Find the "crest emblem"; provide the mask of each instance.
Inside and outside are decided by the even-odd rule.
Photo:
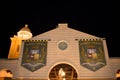
[[[27,69],[33,72],[34,71],[46,65],[46,61],[47,51],[47,41],[39,41],[41,40],[37,41],[31,41],[33,40],[29,41],[30,40],[26,41],[25,40],[24,44],[22,58],[21,65]]]
[[[81,41],[83,40],[79,41],[79,45],[80,57],[80,64],[85,67],[93,71],[95,71],[106,65],[106,63],[104,51],[103,44],[102,40],[90,41]]]

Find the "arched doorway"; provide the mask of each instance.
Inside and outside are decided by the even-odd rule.
[[[71,66],[67,64],[63,63],[61,64],[59,64],[52,68],[52,69],[49,74],[49,79],[52,80],[77,80],[78,75],[77,74],[76,70]]]
[[[12,80],[13,75],[11,71],[11,70],[6,69],[2,69],[1,71],[0,69],[0,80]]]
[[[120,80],[120,69],[118,69],[116,73],[116,79],[119,80]]]

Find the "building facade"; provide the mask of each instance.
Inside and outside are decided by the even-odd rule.
[[[33,37],[31,32],[29,28],[25,26],[18,33],[18,35],[11,38],[11,45],[8,57],[8,59],[0,59],[0,66],[1,72],[6,70],[10,70],[12,73],[12,79],[15,80],[65,80],[115,80],[116,78],[116,73],[120,68],[120,58],[109,58],[106,41],[105,38],[102,38],[92,35],[73,29],[69,27],[67,23],[61,23],[63,24],[58,24],[58,27],[49,31],[46,32]]]

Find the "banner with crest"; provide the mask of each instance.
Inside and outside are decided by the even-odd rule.
[[[25,42],[24,40],[24,45],[23,49],[22,58],[21,65],[27,69],[33,72],[34,71],[35,71],[46,65],[47,51],[47,41],[45,40],[26,40]]]
[[[104,51],[103,42],[102,40],[80,40],[79,43],[79,49],[80,53],[79,51],[80,55],[80,64],[85,67],[91,70],[92,71],[96,71],[102,67],[106,65],[105,55]]]

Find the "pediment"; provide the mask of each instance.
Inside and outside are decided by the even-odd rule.
[[[61,39],[59,38],[63,39],[67,38],[67,39],[71,38],[76,39],[97,39],[101,38],[96,36],[80,31],[79,31],[69,27],[68,26],[67,24],[58,24],[58,27],[49,31],[43,33],[35,36],[32,38],[31,37],[32,40],[41,39],[52,39],[56,38],[57,39]]]

